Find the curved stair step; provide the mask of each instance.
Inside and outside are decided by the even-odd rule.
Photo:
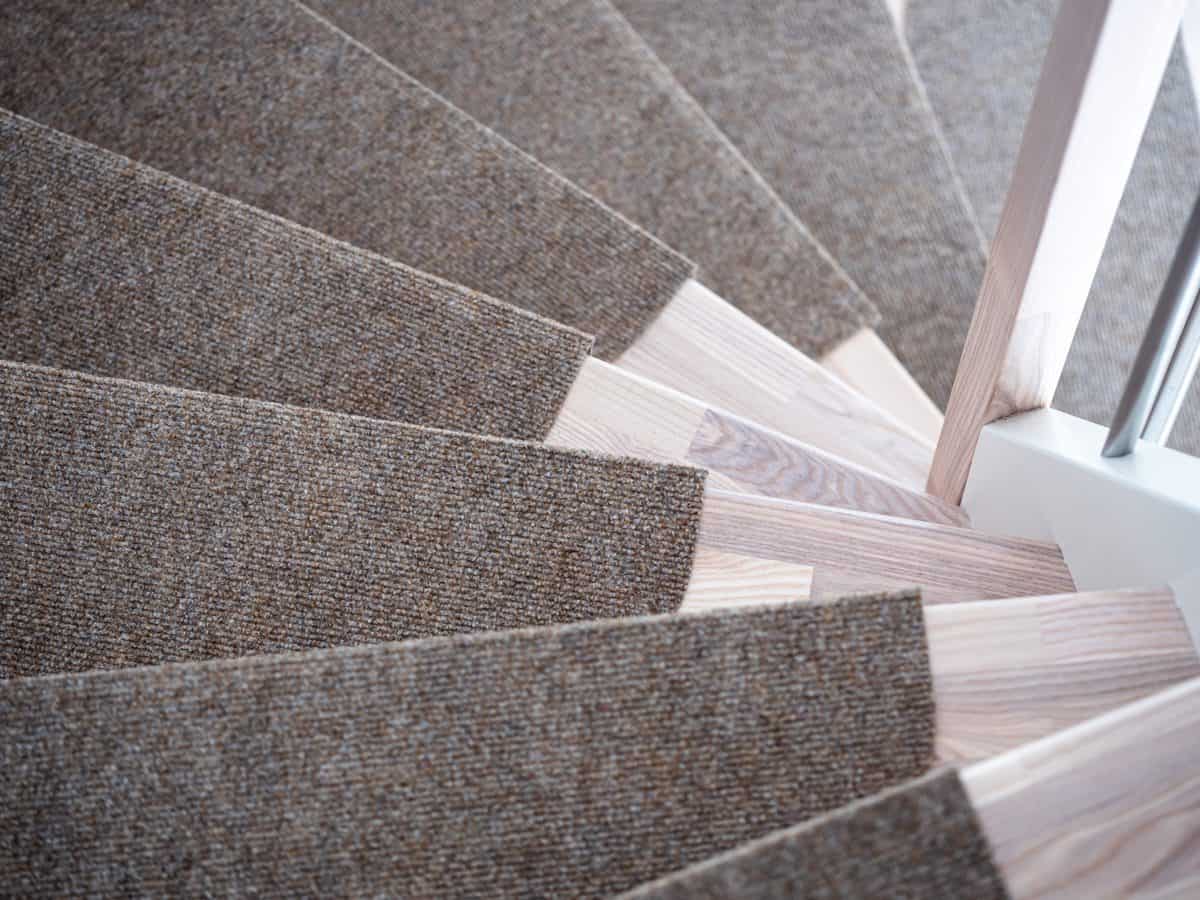
[[[462,288],[341,243],[11,114],[0,112],[0,229],[9,252],[0,259],[5,327],[0,333],[0,358],[420,424],[525,439],[545,438],[558,445],[705,466],[725,485],[739,491],[957,524],[967,521],[961,509],[587,356],[587,337]]]
[[[291,0],[134,3],[116,0],[91,5],[83,15],[69,0],[18,0],[0,8],[0,106],[315,229],[596,335],[595,355],[608,362],[665,339],[651,324],[702,289],[691,263]],[[668,386],[761,422],[730,401],[764,394],[758,384],[783,375],[789,380],[773,419],[763,424],[921,490],[932,449],[920,438],[789,345],[747,320],[736,327],[750,340],[735,391],[710,396],[708,379],[692,381],[696,368],[719,371],[727,352],[695,336],[682,346],[666,337]],[[787,368],[757,363],[787,350]],[[847,429],[862,435],[831,448],[820,441],[840,440]],[[735,323],[740,315],[728,304],[710,297]],[[515,208],[523,227],[511,227]],[[838,430],[823,426],[832,414]]]

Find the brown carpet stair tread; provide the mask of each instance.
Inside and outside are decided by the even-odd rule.
[[[932,761],[933,709],[919,597],[909,594],[686,616],[665,616],[227,661],[9,681],[0,686],[0,850],[0,876],[33,894],[133,890],[424,894],[446,897],[490,895],[607,896],[925,772]]]
[[[939,136],[935,119],[919,87],[886,5],[878,0],[813,0],[800,4],[769,0],[724,3],[719,0],[615,0],[615,4],[684,86],[881,310],[880,335],[939,407],[946,403],[984,269],[982,242]]]
[[[733,490],[952,524],[967,524],[962,509],[585,355],[588,338],[501,303],[350,247],[12,114],[0,113],[0,233],[9,252],[0,259],[0,358],[419,424],[530,439],[544,437],[552,421],[555,445],[705,466]]]
[[[565,451],[59,372],[5,364],[8,492],[20,514],[7,521],[5,595],[43,598],[39,604],[12,603],[5,628],[28,635],[29,646],[15,641],[8,673],[94,666],[93,657],[135,664],[143,657],[122,657],[124,629],[115,624],[111,644],[90,636],[86,611],[98,596],[130,605],[128,618],[171,640],[199,642],[205,655],[295,647],[271,631],[270,602],[300,612],[307,641],[323,644],[379,639],[377,612],[400,604],[417,620],[442,631],[503,627],[492,619],[472,619],[473,606],[486,596],[506,614],[528,616],[529,592],[551,588],[564,594],[533,612],[545,621],[677,607],[686,592],[702,607],[729,596],[746,602],[826,597],[838,586],[925,586],[931,603],[1074,589],[1057,548],[953,528],[702,490],[701,471],[622,460],[595,460]],[[590,465],[618,481],[639,472],[650,485],[593,483],[547,474],[556,465]],[[331,623],[319,623],[305,598],[321,593],[372,601],[356,620],[353,606],[333,605]],[[190,618],[194,597],[240,612],[239,618],[213,620],[214,634]],[[71,646],[46,625],[71,618],[72,604],[82,610]],[[171,609],[182,591],[190,603],[163,623],[139,604]],[[428,454],[386,444],[387,437],[421,438]],[[337,460],[343,428],[355,466]],[[524,475],[509,455],[542,461]],[[629,604],[596,609],[595,602]]]
[[[794,827],[782,830],[625,894],[620,900],[834,900],[838,898],[904,897],[931,900],[1009,900],[1010,896],[959,776],[953,769],[944,769]]]
[[[745,417],[921,490],[933,455],[930,443],[718,297],[714,305],[695,280],[691,263],[292,0],[153,1],[99,0],[82,13],[67,0],[18,0],[0,9],[0,106],[288,219],[595,335],[597,357],[638,370],[669,357],[670,366],[649,378]],[[782,395],[761,387],[779,376],[787,380]],[[735,334],[749,352],[728,351],[723,344]],[[694,320],[700,308],[710,324]]]
[[[697,262],[701,280],[734,305],[811,356],[818,356],[879,320],[875,308],[690,97],[608,0],[493,0],[469,4],[430,4],[406,0],[307,0],[305,4],[485,124]]]
[[[332,236],[513,303],[597,337],[597,353],[605,359],[620,354],[694,272],[692,264],[291,0],[151,0],[102,0],[83,9],[66,0],[15,0],[0,9],[0,106]]]
[[[0,468],[6,514],[0,518],[0,625],[4,676],[309,648],[675,610],[688,589],[703,492],[702,470],[586,455],[529,444],[12,364],[0,364]]]
[[[834,584],[927,585],[931,603],[1008,596],[1049,584],[1072,588],[1056,548],[901,520],[704,491],[702,471],[622,459],[599,459],[568,451],[4,363],[5,489],[16,514],[4,522],[7,654],[6,675],[359,642],[677,608],[688,597],[693,607],[828,597]],[[98,636],[97,604],[114,613]]]
[[[490,298],[332,239],[0,110],[0,336],[0,359],[49,366],[503,437],[542,439],[549,430],[590,349],[591,338]]]
[[[1194,679],[959,771],[946,770],[923,776],[797,826],[780,831],[622,895],[623,900],[668,900],[675,897],[757,900],[780,897],[825,898],[834,897],[1009,898],[1157,898],[1193,896],[1200,881],[1200,856],[1193,851],[1200,824],[1200,803],[1195,788],[1195,747],[1200,738],[1200,679]]]

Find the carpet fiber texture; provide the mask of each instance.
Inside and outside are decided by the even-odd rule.
[[[866,898],[910,898],[914,900],[1005,900],[1010,896],[1003,878],[993,861],[990,847],[955,770],[934,773],[799,826],[779,832],[627,894],[621,900],[839,900],[862,900]]]
[[[0,691],[0,880],[23,893],[151,892],[382,895],[443,898],[491,896],[605,897],[922,773],[931,763],[934,713],[920,601],[916,594],[691,615],[657,617],[209,663],[8,681]]]
[[[1054,407],[1104,425],[1111,420],[1195,198],[1200,194],[1200,119],[1184,53],[1177,46],[1160,89],[1054,399]],[[1058,2],[1048,0],[908,0],[905,29],[921,74],[985,234],[990,238],[995,232],[1050,37]],[[1179,449],[1200,455],[1200,383],[1196,384],[1185,402],[1169,443]]]
[[[616,4],[658,55],[878,307],[883,317],[879,332],[936,403],[945,405],[985,267],[981,243],[936,132],[936,123],[916,83],[888,12],[882,0],[741,0],[616,0]]]
[[[752,317],[810,354],[821,354],[879,318],[870,303],[704,113],[607,0],[490,0],[465,4],[433,4],[416,0],[306,0],[306,4],[454,103],[696,261],[703,281]]]
[[[547,434],[591,346],[588,337],[471,291],[338,242],[0,110],[0,353],[0,358],[503,437],[542,439]]]
[[[18,365],[0,364],[0,635],[0,676],[13,676],[341,645],[675,610],[688,584],[703,494],[703,470],[600,457],[527,444]]]
[[[597,336],[597,354],[608,359],[620,353],[656,315],[694,271],[689,262],[291,0],[98,0],[81,7],[73,0],[13,0],[0,5],[0,106],[322,232],[499,298]]]

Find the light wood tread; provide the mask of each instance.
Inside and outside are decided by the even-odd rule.
[[[812,597],[832,597],[853,593],[920,587],[927,604],[1075,592],[1075,586],[1058,546],[1044,542],[990,535],[968,529],[708,489],[705,498],[698,546],[729,553],[739,553],[813,567]]]
[[[745,554],[729,553],[701,546],[697,548],[693,561],[692,576],[680,612],[690,613],[747,606],[804,601],[810,599],[813,570],[810,566]]]
[[[1074,898],[1155,898],[1194,896],[1193,889],[1200,884],[1200,710],[1200,679],[1193,679],[1099,717],[964,769],[962,780],[1014,900],[1037,897]]]
[[[916,434],[933,444],[938,440],[944,420],[942,412],[895,356],[874,330],[862,329],[821,357],[819,363],[849,386],[906,425]]]
[[[966,525],[970,522],[961,507],[940,500],[859,465],[637,375],[594,359],[586,360],[546,440],[550,445],[701,466],[710,471],[709,484],[728,490],[947,524]]]
[[[886,476],[910,488],[924,490],[933,454],[932,444],[819,365],[693,280],[686,283],[655,321],[616,362],[618,366]]]
[[[937,710],[937,749],[940,760],[951,762],[983,759],[1053,733],[1200,674],[1200,659],[1170,588],[1104,591],[928,606],[924,611]]]

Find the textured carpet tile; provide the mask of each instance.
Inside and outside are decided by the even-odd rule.
[[[694,271],[689,262],[291,0],[96,0],[83,7],[73,0],[13,0],[0,5],[0,106],[325,233],[528,309],[596,336],[598,356],[619,355]]]
[[[1183,50],[1177,47],[1166,72],[1054,400],[1054,407],[1104,425],[1110,422],[1193,203],[1200,190],[1200,120]],[[905,29],[921,75],[985,234],[991,238],[997,225],[1052,30],[1058,3],[1048,0],[908,0]],[[1200,455],[1200,386],[1195,386],[1186,400],[1170,440],[1172,446]]]
[[[0,677],[333,646],[674,610],[687,588],[702,499],[703,471],[586,454],[239,399],[10,364],[0,367]]]
[[[914,900],[1007,900],[1009,894],[1004,879],[994,864],[990,847],[955,770],[943,770],[791,829],[784,830],[622,896],[624,900],[798,900],[861,900],[865,898],[910,898]]]
[[[914,594],[684,616],[657,617],[202,664],[8,681],[0,690],[0,879],[23,892],[50,894],[125,891],[458,897],[499,896],[604,897],[922,773],[931,762],[934,712],[919,596]]]
[[[915,82],[891,20],[882,0],[742,0],[616,0],[616,5],[684,85],[881,310],[880,334],[937,404],[947,401],[983,271],[982,246],[936,134],[936,123]]]
[[[306,4],[486,124],[698,262],[702,279],[749,315],[813,355],[824,352],[879,318],[871,304],[714,125],[607,0],[490,0],[467,4],[432,4],[415,0],[307,0]]]
[[[471,291],[338,242],[0,110],[0,353],[0,358],[504,437],[540,439],[546,435],[591,345],[587,337]]]

